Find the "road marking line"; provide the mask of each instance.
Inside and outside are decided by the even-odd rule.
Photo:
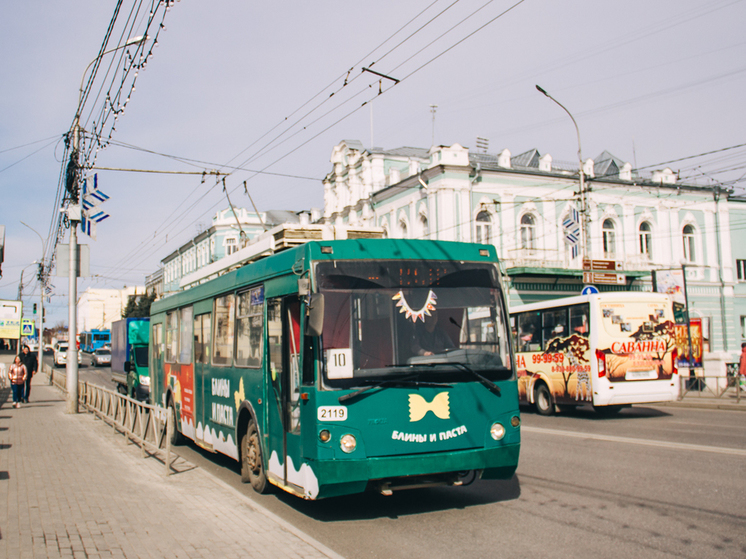
[[[525,432],[552,435],[556,435],[575,438],[624,443],[658,447],[682,450],[705,452],[741,456],[746,456],[746,450],[740,449],[671,442],[647,439],[642,439],[614,436],[584,433],[571,431],[522,426],[521,430]]]

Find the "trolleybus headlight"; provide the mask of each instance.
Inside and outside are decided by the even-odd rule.
[[[328,442],[331,438],[331,435],[329,431],[325,429],[324,429],[319,432],[319,440],[324,443]]]
[[[519,416],[513,416],[511,419],[511,423],[512,427],[516,428],[520,426],[521,421]]]
[[[490,432],[491,435],[494,440],[500,440],[504,437],[505,433],[505,428],[499,423],[497,422],[491,425]]]
[[[342,436],[340,440],[340,446],[342,451],[346,453],[350,453],[354,451],[356,447],[357,442],[354,436],[350,434],[345,434],[347,435]]]

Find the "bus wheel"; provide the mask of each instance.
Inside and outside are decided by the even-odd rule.
[[[184,444],[184,438],[182,434],[178,428],[178,423],[175,405],[172,398],[169,401],[169,408],[173,422],[174,422],[171,439],[171,444],[175,446]]]
[[[534,401],[535,407],[538,414],[547,416],[552,414],[554,410],[554,407],[549,389],[543,382],[537,385],[535,390]]]
[[[250,483],[253,489],[258,493],[262,494],[268,492],[269,484],[263,466],[261,446],[255,422],[251,419],[242,435],[240,443],[241,457],[241,478],[243,483]]]

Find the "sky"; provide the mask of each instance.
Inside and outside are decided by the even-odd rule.
[[[488,138],[490,154],[507,149],[515,155],[534,148],[562,162],[577,161],[577,138],[571,121],[561,108],[535,90],[537,83],[568,109],[579,125],[584,160],[606,150],[644,172],[669,166],[689,183],[746,187],[746,103],[742,100],[746,78],[746,3],[742,0],[491,0],[448,0],[349,2],[334,0],[270,2],[180,0],[166,12],[155,47],[153,34],[142,46],[153,50],[111,135],[112,142],[94,157],[99,189],[111,197],[101,208],[111,215],[98,225],[95,241],[79,233],[79,241],[90,246],[92,276],[78,280],[78,294],[87,289],[141,285],[162,259],[209,225],[217,210],[228,207],[222,185],[209,172],[222,171],[233,204],[251,208],[243,182],[260,210],[323,208],[323,177],[331,171],[330,154],[342,139],[359,139],[366,148],[460,144],[476,150],[476,137]],[[59,214],[58,187],[63,166],[64,136],[72,127],[85,67],[97,57],[117,4],[114,0],[3,2],[0,12],[0,223],[5,226],[5,260],[0,281],[0,299],[16,299],[22,272],[25,307],[40,299],[34,270]],[[68,279],[54,276],[47,311],[47,325],[67,323]],[[108,48],[139,34],[138,22],[122,35],[126,18],[135,6],[150,7],[150,2],[122,0]],[[102,100],[89,96],[80,123],[90,133]],[[92,91],[107,83],[99,69]],[[125,49],[101,57],[102,68]],[[366,66],[399,82],[362,71]]]

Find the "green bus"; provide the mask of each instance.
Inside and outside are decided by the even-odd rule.
[[[439,485],[459,485],[479,479],[511,479],[517,467],[520,443],[520,422],[517,386],[506,303],[495,248],[487,245],[404,239],[352,239],[308,242],[256,260],[153,303],[151,310],[151,400],[171,409],[176,419],[175,444],[187,437],[204,449],[230,456],[239,462],[242,480],[262,494],[275,486],[307,500],[374,490],[386,494],[398,489]]]

